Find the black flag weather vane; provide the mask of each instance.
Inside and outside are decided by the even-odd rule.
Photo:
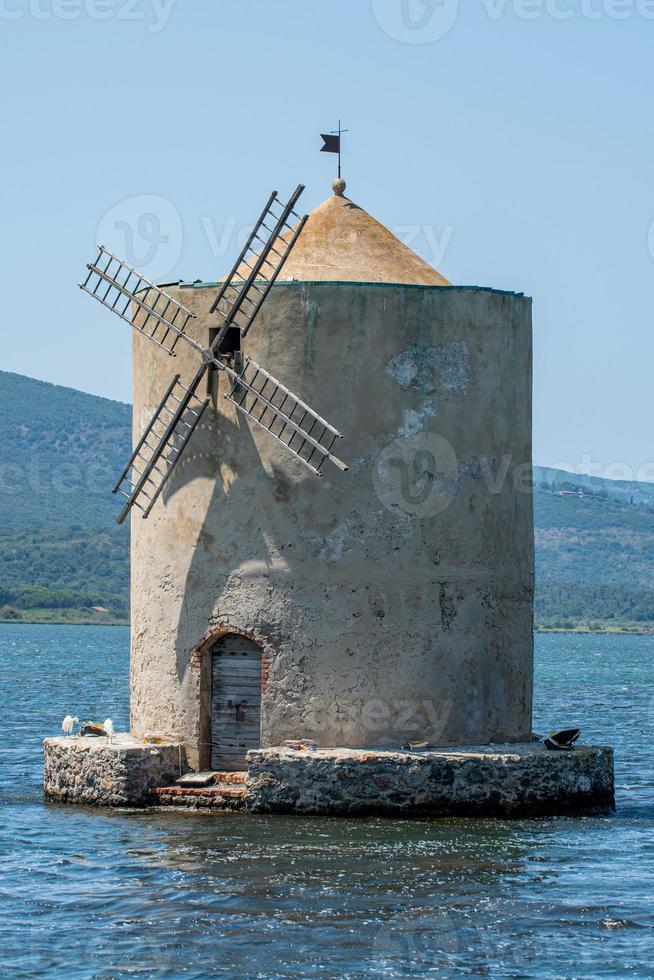
[[[327,134],[320,134],[324,142],[321,152],[338,154],[338,177],[341,178],[341,160],[342,134],[350,131],[341,129],[341,121],[339,120],[338,130]]]

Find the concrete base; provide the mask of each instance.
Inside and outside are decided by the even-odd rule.
[[[538,743],[436,749],[421,753],[342,749],[323,749],[312,752],[273,747],[248,753],[249,772],[224,784],[216,773],[217,784],[201,790],[175,786],[176,779],[189,768],[181,744],[148,745],[125,734],[111,738],[50,738],[45,740],[45,796],[52,801],[105,806],[169,806],[268,813],[290,813],[334,815],[385,814],[399,817],[428,816],[529,816],[608,812],[614,808],[613,749],[606,747],[581,746],[570,752],[551,752]]]
[[[113,807],[150,805],[150,788],[173,783],[187,768],[183,746],[175,743],[149,745],[126,734],[117,734],[111,737],[58,737],[44,739],[44,786],[46,798],[51,801]]]
[[[569,752],[550,752],[539,743],[437,749],[421,753],[337,749],[306,752],[276,748],[249,752],[248,809],[257,812],[321,814],[385,814],[397,816],[504,816],[604,812],[614,809],[613,749],[606,747],[579,747]]]

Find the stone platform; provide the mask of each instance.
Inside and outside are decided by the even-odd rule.
[[[172,783],[188,768],[183,747],[179,743],[147,744],[126,734],[117,734],[111,737],[57,737],[44,739],[44,789],[47,800],[65,803],[115,807],[151,805],[151,788]]]
[[[336,749],[305,752],[274,748],[250,752],[248,777],[249,809],[256,812],[348,815],[355,814],[385,814],[395,816],[505,816],[608,812],[614,808],[613,750],[608,747],[580,746],[569,752],[550,752],[539,742],[517,744],[437,749],[418,753]]]
[[[217,811],[350,815],[379,814],[400,817],[427,816],[530,816],[609,812],[614,808],[613,750],[605,746],[580,746],[570,752],[550,752],[540,743],[442,748],[420,753],[345,749],[322,749],[312,752],[273,747],[249,752],[247,773],[216,773],[213,785],[202,788],[175,785],[178,778],[189,770],[182,745],[175,743],[147,745],[126,734],[110,738],[45,738],[45,796],[51,801],[114,807],[164,806]]]

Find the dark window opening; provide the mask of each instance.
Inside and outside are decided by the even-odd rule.
[[[218,353],[224,355],[232,355],[241,351],[241,333],[239,327],[229,327],[218,349]],[[211,328],[209,334],[209,339],[210,345],[213,345],[220,331],[219,328]]]
[[[228,357],[228,366],[237,371],[241,370],[242,361],[241,356],[241,330],[235,326],[230,326],[227,331],[218,349],[215,354]],[[219,369],[212,365],[209,370],[207,378],[207,395],[214,400],[214,408],[218,395],[218,381]],[[209,345],[213,346],[221,328],[209,328]]]

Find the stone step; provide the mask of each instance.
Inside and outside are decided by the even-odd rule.
[[[176,780],[176,785],[185,788],[193,789],[200,788],[208,788],[217,784],[241,784],[245,783],[247,776],[247,772],[238,771],[234,772],[208,771],[198,772],[188,772]]]
[[[215,773],[210,771],[196,772],[192,771],[186,773],[176,780],[176,785],[187,788],[204,788],[215,784]]]
[[[159,787],[151,791],[152,798],[157,805],[165,807],[207,808],[229,810],[244,810],[248,794],[244,786],[233,783],[221,782],[211,786],[202,788],[178,786]]]

